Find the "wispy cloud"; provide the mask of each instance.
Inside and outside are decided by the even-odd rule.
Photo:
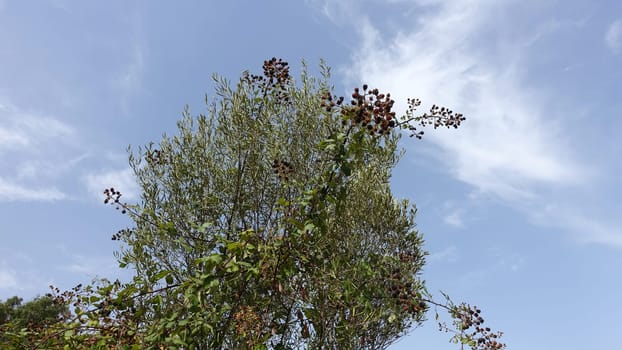
[[[515,272],[524,266],[527,260],[522,256],[514,252],[510,251],[506,248],[497,247],[489,248],[489,252],[494,258],[497,262],[497,266],[499,269],[506,270],[508,269]]]
[[[512,30],[515,7],[535,6],[536,2],[477,0],[454,1],[440,0],[385,1],[385,6],[401,6],[403,17],[392,27],[380,18],[360,12],[353,16],[343,14],[344,3],[340,1],[312,1],[326,16],[341,23],[348,23],[360,34],[350,62],[343,69],[347,77],[347,86],[365,83],[392,92],[398,111],[405,109],[404,101],[409,97],[419,97],[426,103],[436,103],[465,114],[467,120],[459,131],[426,132],[426,142],[436,145],[437,152],[429,152],[457,179],[471,186],[473,190],[468,200],[490,198],[500,200],[530,217],[548,203],[566,200],[581,201],[566,194],[593,187],[594,179],[606,170],[587,164],[571,135],[568,117],[552,107],[554,92],[543,90],[529,74],[529,62],[536,53],[534,49],[538,42],[564,29],[576,30],[581,23],[569,20],[537,20],[527,26],[521,22],[521,30]],[[598,220],[585,219],[574,227],[564,224],[572,220],[560,215],[571,215],[569,211],[550,215],[544,220],[566,230],[604,243],[613,244],[620,240],[615,223],[594,225]],[[622,42],[622,23],[616,22],[610,26],[606,41],[614,49]],[[451,212],[443,216],[447,224],[458,226],[462,224],[460,212]],[[579,225],[590,231],[581,231]]]
[[[101,275],[118,269],[118,264],[114,257],[110,256],[95,256],[73,255],[70,263],[61,267],[62,270],[68,271],[74,273],[78,273],[86,275],[91,278],[96,277],[107,277],[103,275]]]
[[[439,251],[431,253],[427,258],[428,261],[433,262],[454,262],[459,260],[459,255],[456,246],[452,245]]]
[[[6,289],[13,288],[17,287],[18,283],[17,284],[16,272],[13,270],[2,267],[1,269],[0,267],[0,289]]]
[[[54,187],[50,188],[29,188],[0,178],[0,201],[53,201],[67,198],[66,194]]]
[[[39,269],[33,269],[32,262],[29,257],[17,252],[11,251],[1,251],[3,258],[0,262],[0,299],[17,295],[24,298],[30,298],[44,290],[49,283],[42,278]]]
[[[444,217],[443,220],[445,223],[451,226],[459,228],[464,227],[463,216],[462,218],[463,212],[463,211],[458,209],[451,212]]]
[[[127,93],[134,92],[142,87],[142,77],[144,69],[144,56],[142,48],[137,44],[135,44],[132,50],[132,54],[129,61],[124,68],[124,69],[115,80],[115,83]]]
[[[111,83],[119,93],[120,103],[123,110],[128,114],[131,103],[131,98],[144,89],[143,80],[146,64],[146,47],[143,43],[142,15],[140,9],[136,8],[130,13],[132,26],[129,36],[130,41],[127,48],[128,55],[125,62],[119,69],[117,74],[112,77]]]
[[[62,163],[56,160],[50,161],[49,159],[35,158],[26,159],[17,163],[16,170],[16,178],[19,180],[28,180],[33,181],[37,179],[48,177],[54,178],[55,177],[60,176],[70,171],[83,161],[87,159],[91,156],[90,153],[84,153],[68,159],[65,159]]]
[[[619,216],[613,215],[608,215],[590,205],[582,205],[579,207],[574,207],[570,205],[571,201],[563,201],[565,202],[548,203],[528,213],[530,219],[541,226],[548,227],[562,228],[572,233],[577,241],[585,243],[599,243],[622,248],[622,220]],[[620,208],[619,205],[612,211],[619,212]]]
[[[36,112],[25,110],[14,105],[3,96],[0,100],[0,201],[53,201],[67,198],[67,195],[57,188],[55,181],[57,176],[72,167],[83,156],[77,157],[73,156],[76,138],[76,130],[71,126],[54,117]]]
[[[70,126],[53,117],[39,115],[35,113],[25,111],[5,101],[0,101],[0,154],[2,151],[18,149],[21,152],[36,152],[38,147],[46,141],[62,138],[69,138],[74,134],[75,130]]]
[[[610,50],[615,53],[620,53],[622,50],[622,20],[616,20],[610,24],[605,34],[604,39],[605,43]]]
[[[133,200],[137,198],[139,191],[132,169],[126,168],[127,169],[115,170],[110,170],[92,174],[85,176],[84,181],[89,192],[95,197],[102,198],[102,191],[106,188],[114,187],[115,188],[122,192],[123,199],[128,200]]]
[[[582,181],[583,175],[568,153],[564,151],[567,141],[563,139],[559,116],[551,115],[534,89],[524,82],[521,52],[535,34],[526,35],[522,38],[497,37],[490,45],[485,47],[475,40],[485,30],[487,22],[499,11],[500,3],[489,1],[435,1],[439,7],[436,12],[428,12],[426,18],[418,18],[413,24],[390,38],[383,37],[370,21],[363,21],[361,36],[363,40],[361,50],[355,53],[349,74],[352,80],[364,80],[376,86],[390,88],[398,103],[409,97],[419,97],[426,101],[444,104],[467,115],[468,121],[459,133],[447,132],[430,135],[429,140],[441,147],[440,159],[448,165],[455,176],[482,192],[494,194],[505,199],[517,200],[531,197],[533,184],[570,184]],[[509,44],[511,38],[515,44],[514,48]]]

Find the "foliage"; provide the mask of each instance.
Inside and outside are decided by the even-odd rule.
[[[179,134],[130,152],[130,162],[143,193],[139,204],[122,203],[121,192],[114,188],[105,189],[106,201],[130,216],[136,225],[112,236],[123,244],[117,255],[121,266],[136,269],[136,277],[129,283],[103,281],[63,293],[55,291],[57,303],[74,305],[74,316],[46,328],[36,346],[82,348],[259,349],[384,349],[422,321],[430,305],[446,308],[456,320],[469,313],[468,308],[432,301],[419,275],[424,263],[423,239],[415,227],[415,208],[407,201],[394,198],[388,181],[401,153],[398,144],[402,129],[421,139],[423,125],[458,127],[465,117],[435,105],[427,114],[415,115],[419,100],[410,100],[406,115],[397,119],[390,95],[365,86],[354,89],[350,103],[332,94],[328,68],[322,65],[322,77],[313,78],[304,67],[299,82],[293,80],[286,62],[274,58],[265,62],[263,75],[243,74],[234,89],[226,79],[215,77],[217,100],[208,103],[208,114],[193,118],[187,109],[178,125]],[[465,335],[461,332],[457,340],[474,348],[502,348],[476,339],[482,332]]]
[[[22,298],[15,296],[5,300],[4,302],[0,302],[0,344],[8,343],[24,329],[29,329],[32,331],[40,330],[63,319],[68,316],[69,311],[66,305],[56,303],[54,299],[50,296],[37,297],[30,301],[24,303]]]

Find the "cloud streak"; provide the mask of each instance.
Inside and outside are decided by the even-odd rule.
[[[7,269],[2,268],[1,270],[0,268],[0,288],[3,289],[16,288],[17,286],[17,280],[16,276],[15,271]]]
[[[73,128],[57,119],[51,117],[38,115],[24,111],[11,104],[5,102],[0,104],[0,153],[9,150],[18,150],[21,152],[37,152],[39,147],[46,141],[62,138],[71,138],[75,132]]]
[[[617,20],[612,22],[606,31],[604,39],[605,43],[610,50],[616,54],[622,52],[622,20]]]
[[[528,45],[530,37],[515,40],[517,47],[506,47],[509,38],[497,37],[490,47],[484,47],[474,39],[480,37],[488,21],[499,9],[499,3],[488,1],[436,1],[438,11],[416,20],[410,28],[404,28],[391,39],[383,38],[379,31],[368,20],[361,31],[364,43],[361,50],[355,54],[348,74],[351,80],[365,79],[375,86],[388,87],[399,103],[409,97],[419,97],[426,101],[435,101],[459,110],[469,118],[459,133],[446,132],[430,135],[429,140],[441,148],[440,160],[448,166],[455,177],[473,186],[480,192],[492,194],[508,200],[518,200],[533,197],[533,184],[571,184],[584,181],[579,168],[564,150],[566,142],[560,135],[560,123],[546,111],[544,104],[523,80],[520,53],[523,45]],[[491,47],[504,47],[490,54]],[[510,51],[517,54],[506,55]]]
[[[52,201],[61,200],[67,198],[66,194],[54,187],[48,188],[29,188],[0,178],[0,202],[5,201],[11,202],[14,201]]]
[[[132,169],[128,168],[120,170],[111,170],[90,174],[84,177],[84,182],[88,190],[92,196],[103,199],[102,191],[106,188],[113,187],[121,191],[122,195],[125,200],[133,200],[138,197],[139,189]]]
[[[350,61],[344,69],[348,86],[367,83],[373,87],[390,90],[399,112],[405,109],[404,101],[409,97],[419,97],[425,103],[438,103],[462,113],[468,118],[460,130],[425,134],[428,142],[436,146],[435,152],[428,152],[454,177],[472,188],[471,199],[486,198],[499,199],[530,218],[544,214],[538,211],[549,203],[571,202],[580,203],[571,193],[590,193],[596,191],[594,180],[607,170],[588,164],[579,157],[579,146],[569,138],[573,131],[566,121],[568,117],[550,107],[553,103],[549,98],[555,92],[542,90],[530,74],[530,60],[536,53],[537,43],[567,27],[574,28],[577,23],[551,19],[528,24],[514,14],[524,11],[523,7],[536,6],[535,2],[476,0],[455,1],[439,0],[386,1],[386,6],[401,6],[403,16],[387,30],[387,20],[360,12],[355,16],[343,14],[343,3],[334,1],[314,1],[320,10],[333,21],[349,24],[358,31],[359,37]],[[619,245],[620,237],[617,223],[604,224],[580,214],[578,209],[545,213],[547,217],[537,222],[547,222],[583,237],[583,240]],[[622,23],[615,22],[610,26],[605,41],[613,51],[622,45]],[[444,217],[447,224],[461,225],[458,215]],[[514,27],[527,28],[519,31]]]
[[[67,198],[67,195],[57,188],[56,184],[46,183],[45,179],[53,178],[73,165],[72,161],[66,162],[68,146],[75,142],[76,132],[73,127],[55,118],[24,110],[8,102],[6,98],[2,98],[0,105],[0,201],[6,202],[19,201],[54,201]]]

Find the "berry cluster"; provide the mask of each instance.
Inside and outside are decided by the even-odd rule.
[[[417,109],[421,104],[421,100],[408,98],[406,115],[401,120],[400,125],[405,129],[411,131],[411,137],[415,136],[416,138],[421,139],[424,133],[423,131],[417,131],[417,127],[411,123],[414,121],[418,123],[419,126],[424,127],[431,124],[435,129],[441,126],[457,128],[460,126],[461,122],[467,119],[461,114],[453,111],[447,108],[433,105],[428,112],[416,117],[414,116]]]
[[[505,349],[506,345],[496,340],[502,336],[501,332],[493,333],[489,327],[483,327],[484,320],[481,316],[481,310],[475,306],[472,307],[466,304],[462,304],[454,309],[453,313],[453,317],[458,323],[460,331],[463,333],[467,332],[467,336],[475,341],[475,345],[474,349],[489,350],[500,350]]]
[[[404,252],[399,254],[400,261],[406,263],[411,263],[415,261],[415,256],[411,253],[404,253]]]
[[[330,113],[336,106],[340,106],[343,104],[344,98],[343,96],[338,97],[334,96],[327,92],[321,96],[322,101],[320,105],[323,108],[325,108],[326,112]]]
[[[72,320],[77,321],[81,324],[77,329],[84,331],[83,335],[87,335],[91,331],[96,329],[99,334],[105,337],[112,337],[121,344],[128,344],[135,343],[136,334],[129,328],[125,324],[134,317],[136,310],[134,306],[123,305],[123,302],[118,299],[115,294],[121,286],[118,280],[108,285],[104,294],[96,285],[89,285],[85,286],[79,284],[69,290],[62,291],[57,287],[51,285],[52,293],[48,293],[47,296],[53,299],[56,304],[63,305],[71,305],[74,309],[75,315],[68,314],[63,316],[68,319],[72,316]],[[85,344],[94,345],[97,340],[96,336],[81,339]],[[90,323],[94,320],[98,320],[97,326]]]
[[[287,86],[291,81],[291,75],[290,75],[288,62],[274,57],[269,60],[265,60],[263,64],[263,75],[256,75],[252,74],[246,77],[247,82],[253,84],[257,84],[263,93],[267,94],[268,91],[273,90],[276,94],[276,98],[285,102],[289,101],[289,97],[287,93]]]
[[[114,205],[116,210],[122,209],[120,213],[125,214],[127,209],[127,203],[122,203],[120,202],[121,192],[112,187],[104,190],[103,194],[107,197],[103,200],[105,204],[110,204]]]
[[[135,230],[131,229],[122,229],[117,232],[118,233],[113,234],[111,239],[114,240],[120,240],[124,237],[127,237],[133,234]]]
[[[81,294],[83,285],[79,284],[68,290],[60,292],[62,291],[58,287],[51,285],[49,287],[53,292],[46,294],[46,296],[53,299],[54,303],[61,305],[68,305],[73,299],[72,306],[77,307],[80,303],[79,299],[75,299]]]
[[[417,315],[426,309],[426,303],[419,299],[417,294],[413,289],[413,282],[402,282],[402,272],[400,268],[394,268],[391,273],[391,277],[388,281],[388,285],[387,285],[391,298],[396,299],[404,312],[409,312],[413,315]]]
[[[392,109],[395,102],[391,97],[389,93],[386,94],[380,93],[378,89],[369,89],[367,84],[364,84],[361,90],[357,86],[352,94],[351,107],[342,107],[344,97],[337,98],[328,93],[322,96],[322,106],[327,112],[331,112],[335,107],[340,107],[343,125],[360,126],[367,129],[370,135],[388,135],[391,129],[397,125],[395,118],[396,114]]]
[[[292,165],[289,162],[275,159],[273,162],[272,166],[274,173],[278,176],[281,181],[288,181],[289,179],[289,175],[293,173],[294,170]]]

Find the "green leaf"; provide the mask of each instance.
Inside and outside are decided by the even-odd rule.
[[[170,273],[170,271],[168,270],[163,270],[154,275],[151,280],[152,282],[156,282],[169,275]]]

